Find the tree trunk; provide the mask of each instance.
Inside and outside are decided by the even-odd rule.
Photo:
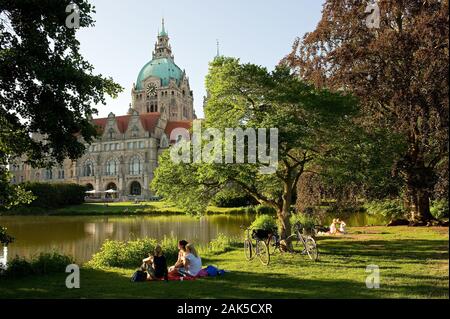
[[[434,218],[431,214],[430,209],[430,195],[428,191],[424,189],[417,189],[413,188],[408,190],[409,196],[409,206],[410,220],[415,224],[424,224],[430,221],[434,220]]]
[[[409,217],[410,222],[416,225],[424,225],[434,219],[430,212],[430,195],[434,188],[437,181],[437,175],[433,168],[425,164],[424,157],[418,144],[416,136],[411,139],[409,151],[403,160],[403,168],[406,175],[407,198]]]
[[[282,205],[281,209],[277,213],[278,218],[280,225],[280,234],[281,240],[285,240],[291,235],[290,210],[291,205],[292,201],[292,188],[289,184],[285,184],[282,199]],[[289,251],[292,250],[292,243],[286,241],[287,248]]]

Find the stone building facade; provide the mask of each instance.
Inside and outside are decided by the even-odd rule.
[[[66,160],[60,167],[35,169],[21,162],[11,163],[10,170],[13,175],[12,183],[20,183],[28,181],[78,183],[107,196],[106,190],[115,190],[114,196],[125,200],[131,197],[148,198],[152,195],[149,185],[153,177],[153,173],[158,164],[158,157],[164,149],[180,137],[176,136],[177,128],[189,129],[196,117],[193,106],[193,96],[186,73],[175,64],[168,36],[163,21],[162,28],[158,35],[152,59],[140,71],[136,82],[131,91],[132,102],[126,115],[117,116],[111,112],[107,118],[92,119],[93,123],[100,130],[100,137],[90,145],[86,144],[87,150],[83,156],[76,161]]]

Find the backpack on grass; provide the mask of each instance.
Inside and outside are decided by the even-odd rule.
[[[147,273],[146,271],[138,270],[132,275],[131,280],[133,282],[142,282],[147,280]]]

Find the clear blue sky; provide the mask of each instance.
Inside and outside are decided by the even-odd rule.
[[[96,27],[79,30],[77,35],[81,43],[81,51],[84,56],[95,68],[95,72],[111,77],[125,89],[117,99],[107,99],[107,105],[98,107],[100,116],[106,116],[110,111],[118,115],[125,114],[131,101],[130,90],[144,64],[151,60],[151,54],[158,30],[161,26],[161,18],[164,17],[175,57],[175,62],[181,69],[185,69],[190,79],[191,88],[194,92],[194,106],[198,116],[203,117],[202,104],[205,93],[204,80],[208,70],[208,62],[213,59],[216,53],[216,39],[219,39],[221,54],[240,58],[244,62],[249,62],[265,66],[270,70],[288,53],[295,38],[313,30],[320,19],[323,0],[236,0],[210,1],[204,0],[188,1],[174,0],[170,1],[142,0],[113,1],[108,0],[91,0],[97,11],[94,15]]]

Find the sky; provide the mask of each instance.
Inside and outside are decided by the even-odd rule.
[[[194,95],[194,107],[198,118],[203,116],[202,104],[205,93],[204,82],[208,69],[208,63],[216,56],[218,39],[221,55],[240,58],[242,62],[249,62],[267,67],[270,71],[290,51],[295,38],[314,30],[321,16],[323,0],[239,0],[213,1],[202,0],[190,1],[174,0],[168,1],[142,0],[113,1],[109,0],[90,0],[96,11],[93,15],[95,26],[78,30],[77,36],[81,44],[81,53],[95,68],[94,73],[111,77],[125,89],[116,99],[108,98],[106,106],[98,105],[99,116],[105,117],[111,112],[120,115],[126,114],[131,100],[131,89],[141,69],[152,57],[152,52],[158,31],[161,27],[161,20],[164,18],[176,64],[187,72]]]

